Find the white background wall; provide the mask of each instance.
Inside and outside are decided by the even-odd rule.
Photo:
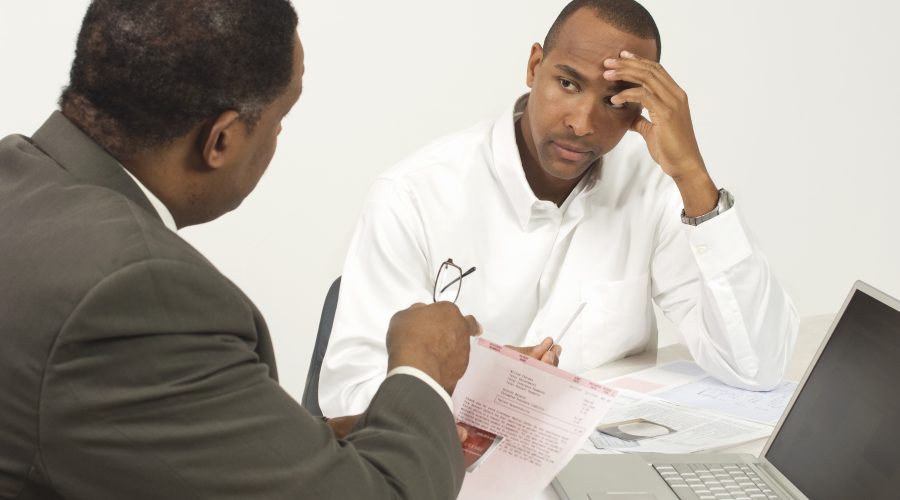
[[[893,2],[817,0],[690,1],[644,0],[662,30],[663,63],[690,95],[695,127],[706,162],[718,184],[730,188],[802,316],[836,311],[854,279],[862,279],[900,297],[900,255],[897,145],[900,140],[900,78],[895,30],[900,8]],[[198,247],[257,302],[273,332],[283,384],[293,396],[300,398],[324,292],[341,270],[343,256],[365,192],[376,174],[429,140],[499,113],[524,90],[525,65],[531,42],[540,41],[565,2],[561,0],[352,1],[296,0],[307,57],[303,97],[287,120],[277,155],[261,183],[239,210],[205,226],[183,230],[182,235]],[[67,78],[77,31],[88,0],[0,1],[0,134],[33,132],[50,113]]]

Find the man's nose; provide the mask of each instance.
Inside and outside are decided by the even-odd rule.
[[[595,103],[590,99],[580,99],[578,103],[571,110],[566,117],[566,126],[572,130],[575,135],[581,137],[590,135],[594,133]]]

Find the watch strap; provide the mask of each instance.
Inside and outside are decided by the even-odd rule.
[[[687,217],[683,208],[681,214],[681,219],[683,223],[688,225],[697,226],[702,223],[709,220],[726,211],[732,207],[734,203],[734,198],[729,191],[723,188],[718,190],[719,195],[716,206],[711,211],[696,217]]]

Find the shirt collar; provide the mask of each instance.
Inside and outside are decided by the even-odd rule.
[[[173,231],[177,231],[177,226],[171,213],[163,203],[142,183],[129,171],[122,166],[122,168],[140,188],[155,210],[166,227]]]
[[[527,94],[518,99],[512,106],[508,108],[495,123],[492,130],[491,145],[493,160],[492,165],[503,189],[509,199],[521,226],[527,227],[532,215],[532,206],[539,201],[533,193],[525,177],[516,141],[515,133],[516,111],[520,114],[527,100]]]
[[[542,213],[546,213],[546,205],[563,213],[573,204],[574,200],[594,190],[599,179],[600,168],[594,167],[588,175],[584,176],[566,200],[558,209],[550,202],[539,200],[534,194],[526,179],[516,140],[515,126],[524,111],[529,94],[525,94],[517,99],[513,105],[507,108],[493,126],[491,140],[491,146],[493,158],[492,167],[509,199],[521,227],[527,228],[531,220]]]

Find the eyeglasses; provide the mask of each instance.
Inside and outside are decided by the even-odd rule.
[[[463,273],[461,268],[454,263],[452,259],[447,259],[439,268],[435,280],[433,292],[433,298],[434,302],[443,301],[447,301],[455,303],[459,295],[462,279],[475,271],[475,266],[464,272]]]

